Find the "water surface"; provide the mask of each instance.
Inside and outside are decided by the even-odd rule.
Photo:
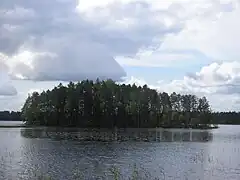
[[[0,126],[19,126],[25,124],[21,121],[0,121]]]
[[[192,142],[179,140],[173,141],[158,142],[154,141],[146,142],[136,142],[132,141],[122,142],[82,142],[75,140],[60,140],[49,138],[41,138],[41,136],[36,138],[20,135],[29,130],[25,128],[0,128],[0,179],[32,179],[33,174],[37,172],[50,175],[56,179],[73,179],[82,173],[86,179],[96,179],[96,176],[101,176],[105,173],[115,164],[125,176],[130,175],[134,165],[151,174],[151,177],[157,177],[160,179],[173,180],[177,179],[206,180],[240,180],[240,126],[227,126],[223,125],[218,129],[206,131],[211,138],[207,141],[193,140]],[[198,136],[204,135],[200,133]],[[72,175],[77,172],[75,176]]]

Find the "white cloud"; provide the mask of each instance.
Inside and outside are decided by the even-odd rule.
[[[240,94],[240,62],[226,62],[224,63],[213,63],[207,66],[202,67],[200,71],[195,73],[196,74],[190,74],[186,75],[183,79],[177,80],[173,80],[172,82],[165,86],[165,88],[172,92],[174,89],[174,91],[183,92],[203,94],[219,94],[234,95],[239,96]]]
[[[17,93],[16,89],[15,88],[11,83],[7,73],[8,69],[7,65],[4,64],[1,58],[0,60],[0,96],[9,96],[16,95]]]
[[[116,61],[121,65],[133,66],[138,67],[169,67],[178,66],[176,67],[185,66],[190,66],[194,64],[199,64],[199,62],[205,62],[210,59],[202,54],[202,53],[195,51],[187,50],[189,51],[182,51],[170,50],[162,51],[160,47],[156,50],[151,50],[153,49],[147,50],[145,49],[138,52],[135,57],[124,57],[120,56],[116,57]]]
[[[168,12],[159,12],[151,7],[148,1],[144,2],[136,1],[114,1],[110,4],[106,2],[104,7],[100,4],[99,8],[90,9],[96,7],[91,1],[88,6],[84,0],[79,2],[70,0],[55,0],[50,2],[46,0],[35,2],[20,0],[5,0],[0,2],[0,23],[1,39],[0,52],[5,55],[13,77],[38,80],[79,80],[87,77],[95,79],[98,76],[111,78],[118,80],[127,74],[124,71],[116,62],[113,57],[120,56],[134,56],[142,48],[154,45],[154,38],[162,39],[169,34],[181,32],[182,27],[181,23],[171,23],[168,16]],[[92,11],[98,16],[85,16]],[[110,17],[105,12],[111,13]]]
[[[152,84],[148,84],[144,79],[140,79],[132,77],[130,78],[124,83],[135,84],[138,86],[142,86],[146,84],[147,84],[149,88],[155,89],[160,92],[165,92],[169,93],[176,92],[182,94],[194,94],[199,97],[206,96],[209,101],[212,110],[215,111],[239,111],[239,105],[240,95],[230,94],[212,93],[216,91],[217,90],[212,90],[206,89],[202,87],[194,87],[190,86],[185,78],[182,80],[175,80],[171,82],[167,82],[161,81],[160,83]]]
[[[32,53],[26,51],[20,54],[9,60],[10,62],[14,62],[14,59],[18,59],[18,62],[12,63],[11,70],[12,76],[16,78],[25,79],[36,80],[40,81],[47,80],[53,81],[57,80],[72,81],[76,81],[88,78],[89,79],[93,79],[100,78],[105,79],[110,77],[115,80],[120,80],[121,77],[125,76],[125,73],[121,66],[117,64],[115,60],[106,52],[104,52],[104,48],[102,48],[95,43],[85,42],[86,43],[78,43],[78,49],[72,49],[67,47],[66,46],[62,54],[62,48],[55,53]],[[22,63],[20,60],[21,58],[25,59]],[[94,54],[92,52],[94,48]]]
[[[36,91],[37,92],[41,92],[44,90],[51,89],[55,86],[59,84],[60,82],[44,81],[39,82],[35,81],[23,80],[25,81],[19,80],[13,80],[12,83],[16,88],[18,92],[16,95],[12,96],[0,96],[0,111],[3,110],[12,110],[16,111],[21,110],[22,105],[23,106],[26,99],[28,95]],[[66,82],[61,82],[61,83],[65,85],[68,83]]]
[[[203,67],[200,71],[195,74],[194,74],[187,76],[191,83],[196,85],[202,87],[202,89],[214,89],[216,90],[212,92],[224,94],[239,95],[240,85],[240,62],[235,61],[235,62],[214,63],[213,63],[208,66]]]
[[[102,76],[111,76],[112,72],[107,72],[112,69],[117,73],[112,76],[117,79],[126,75],[120,66],[119,67],[112,57],[116,57],[119,64],[134,66],[162,66],[181,65],[183,61],[186,63],[199,62],[199,54],[202,52],[206,53],[206,57],[211,56],[220,49],[222,54],[221,42],[231,41],[233,39],[223,38],[221,33],[215,32],[219,30],[225,32],[226,25],[233,25],[232,23],[237,16],[237,0],[222,1],[214,0],[199,0],[195,1],[185,0],[154,1],[146,0],[114,0],[92,1],[81,0],[77,1],[65,0],[55,0],[50,2],[45,0],[34,3],[27,1],[3,0],[0,11],[1,16],[0,21],[3,26],[0,26],[3,36],[0,37],[1,42],[0,51],[11,58],[18,57],[16,62],[13,66],[18,67],[11,69],[17,77],[40,80],[51,80],[55,79],[60,80],[80,79],[90,74],[93,78],[97,75]],[[98,71],[92,76],[92,61],[98,67],[101,72],[105,66],[109,67],[109,63],[113,65],[111,68],[104,68],[104,75]],[[24,50],[33,54],[35,58],[29,58],[22,56]],[[235,44],[231,49],[231,54],[234,55],[236,48]],[[78,68],[81,71],[88,71],[83,73],[76,72],[74,68]],[[194,49],[198,54],[194,54],[188,51]],[[183,53],[175,51],[178,49],[184,50]],[[235,33],[227,33],[233,37]],[[216,37],[214,43],[211,37]],[[238,32],[238,29],[229,31]],[[35,55],[41,53],[41,57]],[[43,62],[49,62],[48,66]],[[23,62],[19,63],[21,57]],[[30,59],[32,63],[26,62]],[[50,54],[56,57],[49,57]],[[54,71],[51,69],[54,65]]]
[[[131,55],[124,53],[117,54],[116,60],[121,64],[131,66],[178,66],[184,63],[189,63],[194,64],[199,63],[199,53],[205,56],[204,61],[209,61],[209,57],[220,60],[225,59],[236,60],[238,52],[238,44],[239,40],[237,39],[239,30],[233,25],[237,21],[239,0],[235,0],[182,0],[156,1],[146,0],[122,0],[116,1],[114,0],[94,1],[79,0],[78,10],[85,18],[97,24],[100,22],[105,24],[104,29],[117,30],[122,35],[121,40],[125,42],[126,48],[129,48],[129,38],[139,42],[145,39],[145,44],[138,48],[135,54]],[[197,52],[197,54],[188,53],[189,49]],[[183,53],[176,53],[176,50],[186,51]],[[152,53],[149,55],[149,45],[151,48]],[[152,39],[147,43],[146,38]],[[112,34],[108,36],[115,37]],[[118,38],[116,43],[120,42]],[[234,45],[230,42],[236,42]],[[226,28],[228,27],[235,27],[233,28]]]
[[[12,96],[17,94],[17,92],[15,88],[11,83],[7,82],[1,82],[0,85],[0,96]]]
[[[12,0],[8,1],[0,2],[0,25],[0,32],[2,32],[0,38],[1,43],[0,47],[0,51],[5,57],[4,61],[8,66],[12,77],[23,79],[42,80],[69,80],[95,79],[98,77],[103,78],[111,78],[115,80],[119,80],[127,74],[124,71],[113,58],[111,53],[107,50],[106,46],[95,40],[92,35],[96,34],[97,38],[101,36],[101,33],[94,29],[94,26],[81,19],[81,18],[75,11],[76,4],[72,1],[63,1],[57,0],[50,2],[46,0],[33,3],[29,1],[17,1]]]
[[[228,3],[222,4],[214,7],[218,10],[218,12],[214,21],[210,18],[193,18],[187,21],[186,22],[186,28],[180,33],[176,35],[169,36],[165,40],[162,46],[162,49],[196,49],[200,51],[213,59],[217,60],[239,61],[240,55],[238,48],[240,37],[239,30],[240,32],[240,24],[238,18],[240,15],[239,1],[228,1]]]
[[[198,96],[206,96],[209,100],[213,110],[218,111],[227,111],[234,110],[239,111],[240,89],[240,62],[227,62],[225,63],[213,63],[207,66],[203,67],[200,71],[190,75],[186,75],[183,79],[173,80],[169,82],[164,81],[160,81],[154,84],[149,84],[142,78],[138,78],[132,77],[125,80],[125,83],[134,84],[141,86],[147,84],[151,88],[156,89],[159,91],[164,91],[170,93],[175,92],[183,94],[194,94]]]

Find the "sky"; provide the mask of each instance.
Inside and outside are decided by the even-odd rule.
[[[28,94],[34,91],[41,91],[52,88],[61,82],[78,81],[85,79],[108,78],[130,84],[142,85],[146,84],[151,88],[170,93],[175,92],[185,94],[193,94],[207,97],[214,111],[239,111],[240,105],[240,53],[239,49],[240,41],[240,0],[103,0],[99,1],[93,0],[0,0],[0,110],[20,110]]]

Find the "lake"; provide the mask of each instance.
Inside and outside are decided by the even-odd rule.
[[[0,126],[20,126],[24,124],[22,121],[0,121]]]
[[[191,140],[185,140],[177,138],[171,139],[165,138],[165,141],[159,141],[159,138],[148,142],[135,141],[115,142],[83,142],[75,140],[61,140],[49,137],[45,137],[41,136],[37,137],[28,136],[30,130],[31,134],[35,129],[21,128],[0,128],[0,179],[14,180],[21,179],[33,179],[34,174],[39,173],[44,175],[49,174],[52,178],[64,180],[73,179],[83,173],[85,179],[99,179],[105,172],[107,177],[109,169],[115,166],[120,169],[121,173],[124,174],[125,179],[133,173],[134,163],[140,171],[140,173],[147,173],[154,178],[170,180],[183,180],[187,179],[194,180],[200,179],[201,180],[240,180],[240,126],[220,125],[219,129],[195,132]],[[200,140],[201,135],[205,137]],[[167,130],[171,132],[177,130]],[[208,138],[206,139],[206,133]]]

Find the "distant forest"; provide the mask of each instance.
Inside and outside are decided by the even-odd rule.
[[[211,113],[213,121],[216,124],[227,124],[240,125],[240,112],[214,112],[212,113]]]
[[[0,121],[22,121],[21,116],[21,112],[7,111],[0,111]]]

